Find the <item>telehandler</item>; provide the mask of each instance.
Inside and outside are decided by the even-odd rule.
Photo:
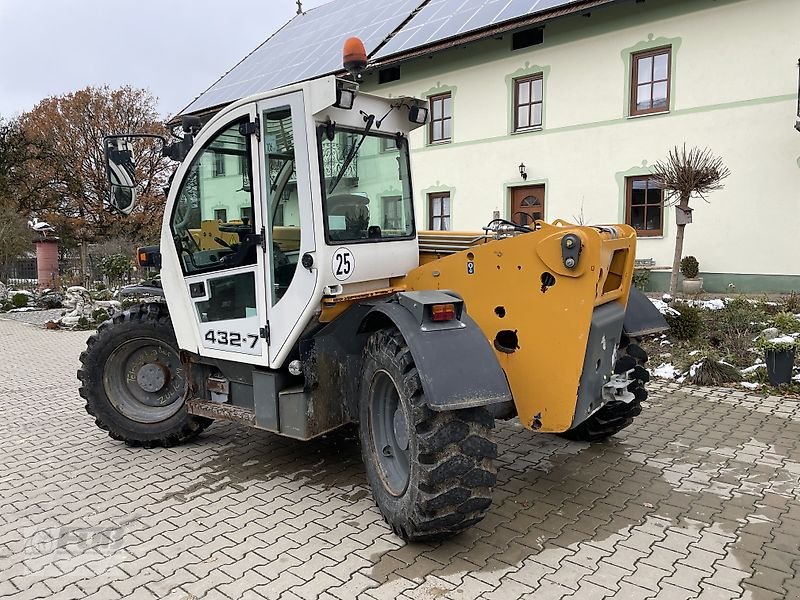
[[[631,290],[636,236],[629,225],[577,226],[563,222],[522,224],[495,218],[481,233],[418,232],[415,221],[408,137],[428,120],[427,102],[412,98],[383,98],[360,92],[354,81],[329,76],[246,98],[223,109],[201,128],[196,118],[184,119],[184,139],[163,148],[165,155],[180,160],[167,196],[159,247],[139,249],[139,264],[161,266],[161,285],[145,288],[158,299],[132,307],[103,323],[89,339],[78,375],[87,411],[114,440],[147,447],[173,445],[192,439],[218,419],[305,441],[350,423],[358,423],[365,470],[377,505],[396,534],[407,540],[432,540],[452,535],[481,520],[489,508],[496,479],[493,422],[518,416],[524,428],[589,441],[610,437],[631,423],[646,396],[646,355],[634,339],[664,327],[663,319],[647,300]],[[127,214],[136,206],[136,150],[149,136],[128,133],[104,138],[113,208]],[[366,65],[365,59],[349,63],[352,72]]]

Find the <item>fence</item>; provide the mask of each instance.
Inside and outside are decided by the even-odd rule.
[[[84,280],[82,274],[80,257],[69,257],[59,260],[59,284],[63,286],[78,285],[86,285],[92,282],[100,282],[109,283],[104,276],[102,270],[102,262],[103,258],[90,254],[87,261],[88,281]],[[6,265],[0,265],[0,280],[10,286],[23,289],[32,289],[38,286],[38,277],[36,259],[32,257],[18,258]],[[123,283],[129,283],[135,278],[132,268],[123,279]]]

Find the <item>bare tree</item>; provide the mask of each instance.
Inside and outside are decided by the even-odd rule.
[[[28,151],[26,163],[27,181],[36,184],[37,190],[24,190],[29,203],[22,208],[45,218],[54,225],[59,236],[66,242],[73,240],[81,249],[82,271],[87,273],[88,244],[122,236],[135,237],[144,242],[157,236],[163,209],[162,189],[172,168],[168,159],[162,157],[156,143],[144,148],[137,167],[139,205],[129,217],[123,219],[107,210],[108,192],[102,137],[107,134],[152,133],[167,137],[167,131],[160,122],[155,108],[156,100],[148,91],[127,86],[116,89],[106,87],[89,87],[72,93],[46,98],[21,117],[21,129],[26,138]]]
[[[676,206],[683,215],[688,216],[691,211],[689,204],[692,197],[699,197],[706,201],[706,194],[723,188],[722,181],[729,176],[730,172],[720,157],[716,156],[707,148],[693,148],[688,151],[685,144],[681,147],[675,146],[669,153],[667,159],[656,163],[652,168],[654,179],[667,193],[665,205]],[[675,250],[670,281],[669,292],[674,295],[677,287],[677,280],[683,249],[686,219],[678,219]]]

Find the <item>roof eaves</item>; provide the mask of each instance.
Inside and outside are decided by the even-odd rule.
[[[570,5],[537,13],[533,15],[514,19],[495,25],[487,27],[426,45],[420,46],[385,57],[369,64],[369,70],[381,68],[423,56],[427,56],[436,52],[518,30],[570,15],[588,11],[610,4],[620,2],[620,0],[584,0]]]

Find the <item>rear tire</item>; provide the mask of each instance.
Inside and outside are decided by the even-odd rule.
[[[570,440],[591,442],[602,441],[618,433],[633,423],[634,417],[638,416],[642,410],[641,402],[646,401],[648,394],[645,385],[649,380],[650,376],[644,365],[649,359],[643,348],[623,335],[618,352],[618,357],[614,369],[615,373],[623,373],[632,368],[634,381],[628,386],[628,391],[634,394],[634,398],[630,403],[620,402],[610,402],[576,427],[558,435]]]
[[[397,330],[379,330],[368,339],[365,349],[360,385],[360,442],[368,480],[377,505],[386,521],[397,535],[408,541],[428,541],[448,538],[481,521],[490,506],[492,490],[496,482],[496,471],[492,462],[496,455],[496,446],[490,439],[495,420],[485,407],[439,412],[432,411],[427,405],[419,374],[405,340]]]
[[[165,304],[149,303],[134,306],[100,325],[97,332],[87,340],[87,349],[80,355],[81,367],[77,373],[81,384],[79,393],[86,401],[86,412],[95,418],[95,423],[115,440],[123,441],[129,445],[149,447],[162,446],[167,447],[182,443],[199,435],[212,421],[206,418],[189,415],[185,403],[186,381],[169,315]]]

